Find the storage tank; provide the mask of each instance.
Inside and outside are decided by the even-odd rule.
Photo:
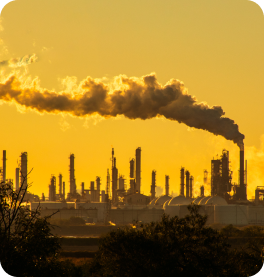
[[[208,199],[212,197],[210,196],[206,196],[208,197],[204,197],[199,201],[199,205],[205,205]]]
[[[215,222],[214,215],[214,206],[212,205],[208,206],[206,205],[201,205],[199,208],[199,214],[201,214],[203,216],[207,215],[207,219],[206,224],[213,224]]]
[[[187,205],[191,204],[192,200],[190,199],[188,199],[184,196],[180,195],[178,196],[177,196],[171,199],[171,202],[170,200],[169,205],[176,205],[180,204],[183,205]]]
[[[167,205],[164,210],[165,214],[170,216],[171,217],[178,216],[179,218],[180,209],[180,205]]]
[[[248,223],[248,206],[243,205],[239,205],[232,204],[228,205],[222,206],[215,205],[215,216],[214,214],[215,219],[215,223],[217,223],[227,225],[231,224],[234,225],[247,225]]]
[[[205,197],[204,196],[200,196],[198,197],[191,203],[196,204],[198,205],[201,199]]]

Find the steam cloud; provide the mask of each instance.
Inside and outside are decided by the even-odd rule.
[[[220,135],[239,144],[243,143],[244,135],[239,132],[237,124],[232,120],[224,116],[224,110],[219,106],[209,106],[205,103],[197,103],[196,98],[188,94],[186,89],[181,81],[172,79],[163,86],[158,82],[154,73],[138,78],[130,78],[124,75],[117,76],[113,83],[106,85],[102,81],[88,77],[82,81],[76,89],[72,92],[65,91],[58,93],[41,88],[33,84],[29,85],[24,85],[19,78],[13,75],[0,84],[0,99],[7,101],[14,101],[19,104],[29,108],[34,109],[40,112],[57,113],[68,113],[78,117],[82,117],[96,113],[104,117],[115,117],[118,115],[123,115],[130,119],[149,119],[159,116],[163,116],[168,119],[177,121],[191,127],[206,130],[216,135]]]
[[[12,68],[16,68],[25,66],[32,63],[36,62],[37,58],[36,54],[32,54],[34,55],[27,55],[21,58],[13,58],[9,60],[5,60],[0,62],[0,67],[7,66]]]

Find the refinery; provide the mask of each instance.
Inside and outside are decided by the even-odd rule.
[[[198,197],[194,197],[194,177],[189,170],[182,166],[179,170],[179,191],[177,196],[170,195],[170,175],[164,175],[164,182],[165,194],[157,197],[156,192],[156,170],[152,170],[151,175],[150,193],[146,196],[141,189],[141,150],[139,146],[135,151],[135,158],[129,159],[129,174],[128,178],[118,173],[117,160],[113,147],[111,154],[111,168],[106,170],[106,183],[102,185],[100,176],[95,176],[95,181],[91,181],[88,189],[82,181],[78,191],[77,188],[75,174],[75,154],[69,154],[69,174],[68,178],[69,188],[67,194],[62,174],[51,175],[48,187],[49,192],[47,197],[43,192],[41,197],[26,191],[24,202],[33,210],[39,207],[41,216],[48,216],[54,213],[53,218],[68,219],[73,216],[84,218],[86,222],[96,224],[130,224],[136,222],[146,223],[160,220],[164,213],[170,216],[185,217],[189,212],[187,208],[191,203],[200,205],[200,213],[208,217],[207,224],[225,224],[241,225],[256,224],[260,225],[264,224],[264,207],[263,203],[264,187],[255,187],[255,198],[249,200],[247,196],[247,163],[244,159],[244,146],[242,142],[239,146],[239,179],[238,183],[233,182],[230,167],[229,151],[224,149],[220,157],[211,161],[211,171],[203,170],[203,183],[198,188],[200,193]],[[19,159],[19,164],[15,171],[15,181],[6,177],[6,150],[3,150],[3,162],[0,168],[1,182],[10,183],[16,191],[25,189],[28,185],[28,152],[22,152]],[[205,195],[205,189],[210,185],[210,195]]]

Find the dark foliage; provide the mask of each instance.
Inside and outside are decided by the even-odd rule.
[[[41,219],[39,210],[32,211],[24,205],[23,200],[28,187],[21,186],[19,191],[17,192],[12,189],[12,184],[6,183],[0,183],[0,259],[1,265],[6,272],[12,276],[42,277],[51,276],[57,277],[64,276],[82,276],[83,268],[77,267],[69,261],[61,263],[58,259],[59,250],[60,250],[59,238],[51,234],[51,225],[46,217]]]
[[[231,250],[230,245],[227,244],[227,238],[216,230],[205,226],[206,218],[198,213],[198,206],[189,206],[190,215],[183,218],[163,216],[161,222],[152,223],[140,226],[142,228],[124,228],[110,233],[102,239],[99,251],[95,258],[91,267],[92,276],[189,276],[206,277],[227,276],[244,276],[253,275],[260,270],[262,264],[261,253],[250,251],[248,252]]]

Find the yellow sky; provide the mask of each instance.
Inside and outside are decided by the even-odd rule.
[[[195,96],[198,102],[206,102],[210,106],[221,106],[227,116],[239,125],[239,131],[245,135],[246,157],[248,161],[248,193],[251,198],[257,185],[264,185],[264,159],[263,96],[264,80],[263,76],[264,54],[264,19],[262,10],[254,3],[246,0],[231,0],[211,1],[207,0],[129,1],[114,0],[116,1],[20,0],[7,4],[1,14],[1,27],[0,63],[1,79],[15,72],[25,81],[28,77],[38,78],[40,87],[59,93],[66,90],[70,91],[88,76],[101,79],[106,84],[112,82],[115,76],[123,74],[129,77],[141,77],[155,72],[159,83],[164,85],[172,78],[182,80],[190,95]],[[94,181],[96,176],[100,176],[104,188],[106,180],[106,172],[110,165],[111,148],[114,147],[119,172],[128,178],[129,170],[129,158],[133,158],[137,147],[142,148],[142,191],[146,194],[150,193],[151,172],[154,168],[157,172],[157,185],[165,187],[165,175],[170,175],[170,191],[179,192],[179,170],[182,165],[191,172],[196,183],[194,191],[198,191],[204,169],[210,170],[210,160],[225,148],[230,151],[232,169],[234,173],[234,181],[237,182],[238,159],[239,149],[233,142],[205,131],[191,128],[183,124],[163,118],[157,118],[145,120],[137,119],[133,120],[122,117],[103,119],[95,115],[83,118],[79,118],[66,114],[41,114],[10,102],[2,101],[0,107],[1,149],[7,150],[7,177],[14,179],[18,159],[21,151],[28,151],[28,167],[34,169],[29,178],[33,183],[30,191],[40,195],[43,191],[47,196],[50,175],[62,173],[68,191],[69,174],[68,170],[70,153],[75,153],[75,172],[78,190],[82,181],[88,189],[90,181]],[[17,59],[27,56],[38,57],[29,62],[26,57],[20,64]]]

